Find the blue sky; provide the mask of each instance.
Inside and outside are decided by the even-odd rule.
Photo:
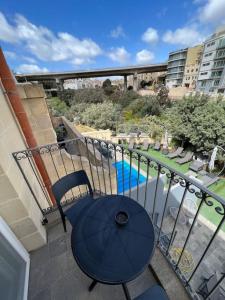
[[[154,63],[166,61],[169,51],[192,46],[201,42],[217,28],[225,23],[225,0],[159,0],[155,1],[143,0],[116,0],[112,1],[104,0],[82,0],[48,1],[44,0],[34,1],[1,0],[0,9],[0,44],[4,51],[10,66],[15,72],[29,72],[100,68],[114,66],[139,64]]]

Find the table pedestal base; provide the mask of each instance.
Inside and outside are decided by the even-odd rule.
[[[125,283],[123,284],[122,285],[126,299],[127,300],[131,300],[131,298],[127,287]],[[92,291],[98,282],[99,281],[93,280],[88,289],[90,293]]]
[[[95,280],[94,279],[89,287],[88,291],[89,290],[90,293],[92,291],[98,282]]]
[[[125,283],[123,284],[122,285],[123,289],[127,300],[131,300],[131,298],[127,287]]]

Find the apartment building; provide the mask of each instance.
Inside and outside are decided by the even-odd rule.
[[[187,57],[188,48],[187,48],[172,52],[169,53],[168,65],[168,69],[166,79],[166,86],[170,88],[173,87],[175,87],[182,86],[185,68],[186,61]]]
[[[189,48],[188,47],[186,62],[185,66],[183,79],[182,86],[193,89],[197,88],[196,87],[196,86],[199,70],[203,48],[203,45],[197,45],[197,46]]]
[[[205,41],[202,59],[197,83],[197,90],[202,92],[209,93],[209,92],[216,93],[225,93],[225,26],[215,32],[210,38]]]
[[[166,84],[168,88],[182,86],[194,89],[196,85],[201,58],[202,52],[202,45],[198,45],[193,47],[183,49],[169,53],[168,65],[168,69],[166,79]]]

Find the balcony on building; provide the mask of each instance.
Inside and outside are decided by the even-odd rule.
[[[156,238],[156,248],[151,263],[151,268],[146,270],[141,276],[127,285],[132,299],[154,284],[159,283],[164,287],[170,299],[218,299],[211,296],[219,293],[225,298],[225,288],[223,280],[225,275],[225,253],[224,212],[225,201],[204,186],[192,176],[185,175],[160,162],[142,151],[130,149],[123,145],[92,138],[80,136],[73,130],[68,120],[62,118],[67,134],[63,142],[45,145],[31,149],[23,149],[13,153],[15,159],[33,196],[33,201],[37,202],[43,217],[43,222],[48,234],[48,243],[43,247],[31,253],[31,265],[29,285],[29,299],[74,299],[91,299],[106,300],[115,299],[125,299],[121,286],[108,286],[99,284],[92,293],[88,293],[88,287],[91,281],[79,268],[75,262],[71,252],[70,239],[71,229],[68,224],[68,232],[64,233],[57,207],[53,204],[45,186],[35,166],[34,156],[40,156],[45,164],[52,184],[65,175],[74,171],[82,169],[87,173],[96,197],[100,197],[107,194],[120,194],[129,196],[143,206],[149,214],[154,225]],[[62,205],[67,206],[76,201],[86,190],[74,190],[66,195]],[[211,214],[219,221],[212,224],[207,220],[206,214]],[[34,189],[34,179],[41,188],[42,195],[36,193]],[[32,178],[28,175],[33,174]]]

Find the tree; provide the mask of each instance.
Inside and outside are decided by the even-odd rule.
[[[121,114],[121,106],[117,104],[113,104],[112,102],[103,102],[105,103],[92,104],[86,108],[84,112],[80,114],[81,120],[85,125],[91,126],[97,129],[110,129],[115,130],[116,128],[117,122],[119,121]]]
[[[114,93],[114,89],[115,90],[113,86],[112,85],[111,81],[108,79],[107,79],[103,82],[102,87],[103,89],[105,94],[109,96]]]
[[[158,100],[160,105],[163,106],[168,106],[170,103],[169,94],[169,90],[165,85],[161,84],[154,86],[154,90],[157,95],[157,100]]]
[[[160,105],[156,97],[154,96],[142,96],[131,102],[131,103],[126,109],[127,111],[131,111],[134,117],[135,116],[141,118],[145,116],[152,115],[160,115],[161,109]]]
[[[174,139],[180,143],[192,146],[195,151],[199,152],[203,152],[205,151],[210,152],[216,145],[225,146],[225,101],[218,101],[210,100],[208,96],[196,94],[185,98],[168,109],[164,116],[166,125],[169,130],[172,134]]]
[[[110,79],[107,79],[103,82],[102,87],[104,89],[108,87],[111,87],[112,86],[111,81]]]
[[[61,91],[59,94],[59,98],[66,103],[67,103],[68,106],[76,105],[79,103],[101,103],[105,101],[107,101],[107,97],[104,92],[104,90],[100,89],[91,88],[89,89],[67,90]]]
[[[56,117],[63,116],[69,111],[69,107],[67,106],[65,102],[61,101],[58,97],[53,97],[55,98],[48,99],[47,104],[50,110],[52,115]]]
[[[145,88],[145,87],[147,84],[148,83],[144,80],[143,79],[140,83],[141,88]]]

